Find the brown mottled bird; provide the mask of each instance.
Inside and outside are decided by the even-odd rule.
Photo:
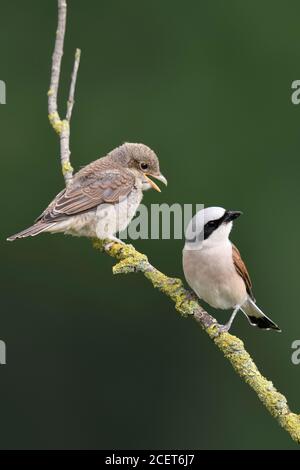
[[[210,207],[199,211],[190,222],[186,231],[186,240],[183,252],[183,266],[185,277],[188,283],[200,299],[202,299],[214,308],[225,309],[234,309],[229,322],[221,328],[228,332],[238,311],[241,310],[247,317],[251,325],[264,329],[272,329],[280,331],[279,327],[259,309],[253,295],[251,281],[246,267],[237,248],[229,241],[229,236],[234,220],[241,215],[241,211],[229,211],[219,207]]]
[[[117,241],[115,235],[126,228],[134,216],[143,196],[143,191],[152,187],[160,192],[159,188],[148,176],[156,178],[166,184],[168,180],[161,174],[157,156],[150,148],[143,144],[135,143],[126,143],[111,151],[106,156],[89,164],[76,173],[70,185],[58,194],[36,221],[34,225],[8,238],[9,241],[30,236],[35,236],[43,232],[49,232],[53,233],[60,232],[77,236],[96,237],[102,239],[108,238]]]

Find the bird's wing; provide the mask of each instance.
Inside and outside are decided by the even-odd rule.
[[[245,265],[245,264],[242,259],[239,251],[236,246],[232,243],[232,253],[233,261],[235,268],[237,272],[242,278],[244,280],[247,292],[251,298],[255,301],[254,296],[252,290],[252,283],[249,274]]]
[[[82,213],[92,209],[103,203],[115,204],[128,195],[133,188],[135,183],[135,179],[134,175],[131,171],[124,168],[103,162],[99,165],[97,160],[84,168],[79,172],[75,176],[71,185],[60,193],[58,195],[38,219],[47,222],[66,219],[67,217]]]
[[[55,206],[56,201],[65,193],[66,189],[64,189],[59,193],[58,193],[56,197],[55,197],[44,211],[36,218],[34,222],[37,222],[43,219],[46,214],[51,211],[51,208]]]

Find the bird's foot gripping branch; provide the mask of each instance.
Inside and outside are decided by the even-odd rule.
[[[290,435],[295,442],[300,443],[300,415],[290,412],[285,396],[278,392],[271,381],[267,380],[260,372],[249,354],[245,349],[243,342],[238,338],[224,331],[217,321],[201,307],[190,291],[184,288],[181,280],[167,276],[155,268],[149,261],[147,256],[137,251],[133,246],[108,240],[93,239],[93,245],[95,249],[105,252],[119,262],[113,267],[113,274],[123,274],[140,272],[157,288],[174,302],[176,310],[184,317],[193,318],[209,336],[217,347],[221,350],[225,358],[230,362],[237,373],[256,393],[260,400],[270,413]]]

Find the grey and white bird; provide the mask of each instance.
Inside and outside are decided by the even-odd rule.
[[[143,191],[152,188],[160,191],[159,187],[149,177],[155,177],[166,185],[168,180],[160,173],[159,161],[153,150],[143,144],[135,143],[126,143],[111,151],[105,156],[89,164],[76,173],[70,185],[58,194],[45,210],[36,220],[34,225],[8,238],[9,241],[30,236],[35,236],[43,232],[49,232],[53,233],[60,232],[77,236],[95,237],[105,239],[117,240],[115,235],[126,228],[134,216],[143,196]]]
[[[238,250],[229,239],[230,234],[234,220],[242,214],[240,211],[232,211],[219,207],[210,207],[199,211],[190,222],[187,228],[185,245],[183,251],[183,268],[186,280],[197,296],[213,307],[219,309],[234,309],[229,321],[222,329],[228,332],[238,311],[241,310],[247,317],[251,325],[264,329],[273,329],[281,332],[278,326],[259,309],[254,298],[250,276]]]

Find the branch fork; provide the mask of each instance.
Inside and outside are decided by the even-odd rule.
[[[67,4],[65,0],[58,0],[58,22],[55,45],[52,60],[52,64],[50,86],[48,92],[48,115],[49,121],[53,129],[60,137],[60,148],[62,172],[67,186],[71,183],[73,176],[73,169],[70,160],[71,153],[69,144],[70,136],[70,124],[74,103],[75,90],[81,53],[80,49],[76,49],[72,74],[69,92],[69,97],[67,103],[67,110],[65,119],[61,120],[58,110],[57,100],[62,59],[66,26],[67,8]]]

